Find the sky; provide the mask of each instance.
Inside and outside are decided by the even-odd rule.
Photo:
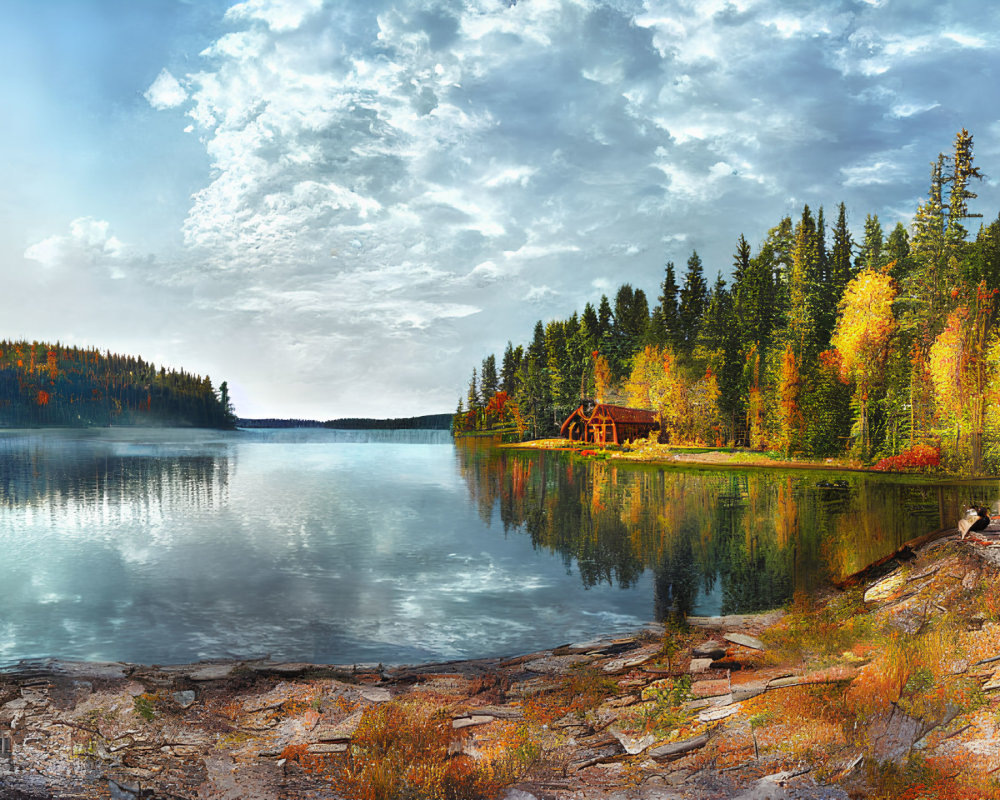
[[[823,206],[829,223],[843,201],[856,239],[868,214],[877,214],[887,234],[898,221],[907,225],[928,190],[930,164],[964,126],[974,135],[976,163],[986,176],[972,209],[996,219],[1000,168],[1000,3],[879,0],[247,0],[7,0],[0,35],[5,173],[0,185],[0,268],[4,285],[0,336],[107,349],[228,382],[239,416],[293,418],[380,417],[452,412],[482,358],[530,339],[536,320],[564,319],[628,282],[654,301],[668,260],[682,272],[692,250],[700,253],[708,279],[728,275],[740,233],[756,248],[780,218]]]

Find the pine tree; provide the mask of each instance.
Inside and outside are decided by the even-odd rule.
[[[660,289],[658,300],[659,304],[654,311],[650,327],[650,338],[654,344],[675,346],[679,329],[678,318],[678,287],[676,281],[674,265],[672,261],[668,261],[665,266],[665,274]]]
[[[866,218],[864,229],[863,241],[855,263],[856,271],[868,269],[878,270],[884,265],[882,250],[884,243],[882,228],[877,215],[868,214]]]
[[[467,394],[467,406],[470,411],[475,410],[481,407],[481,400],[478,387],[478,381],[477,370],[473,368],[472,374]]]
[[[968,200],[978,196],[969,190],[969,181],[973,179],[982,180],[983,176],[973,162],[973,143],[971,135],[964,127],[956,136],[952,161],[952,171],[945,237],[947,244],[955,249],[965,242],[967,232],[961,220],[982,215],[969,213]]]
[[[488,402],[494,395],[498,391],[499,387],[495,356],[491,354],[484,359],[482,363],[481,378],[481,396],[484,403]]]
[[[504,353],[501,369],[500,382],[502,390],[510,396],[514,396],[517,386],[517,374],[523,355],[523,349],[520,345],[515,349],[509,340]]]
[[[702,261],[695,250],[687,262],[684,284],[680,291],[680,299],[678,309],[678,320],[679,326],[678,347],[689,355],[693,348],[704,313],[708,294],[703,274]]]

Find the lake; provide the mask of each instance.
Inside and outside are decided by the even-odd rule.
[[[486,439],[453,442],[446,431],[336,431],[312,429],[217,432],[172,430],[0,431],[0,666],[47,657],[168,664],[210,659],[264,657],[332,663],[410,663],[519,653],[639,627],[675,609],[703,614],[759,610],[783,604],[798,589],[812,589],[863,567],[907,539],[953,522],[966,503],[996,500],[998,482],[907,481],[866,473],[794,472],[632,466],[576,459],[566,453],[499,449]]]

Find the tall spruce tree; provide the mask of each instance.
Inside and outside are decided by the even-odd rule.
[[[678,318],[678,286],[676,280],[674,263],[669,260],[665,266],[665,274],[660,286],[660,293],[658,299],[658,305],[654,311],[650,326],[650,338],[653,344],[675,346],[679,329]]]
[[[489,401],[499,389],[499,382],[497,373],[495,356],[491,354],[484,359],[482,363],[481,374],[481,396],[484,404],[488,403]]]
[[[702,261],[695,250],[687,261],[687,268],[680,294],[678,309],[678,347],[688,355],[692,352],[705,309],[708,296],[707,286],[703,274]]]

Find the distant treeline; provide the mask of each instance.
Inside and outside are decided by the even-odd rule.
[[[398,430],[405,429],[450,430],[452,414],[433,414],[414,417],[383,419],[361,418],[345,418],[326,421],[295,419],[238,419],[237,426],[244,428],[321,428],[355,430]]]
[[[335,429],[419,429],[450,430],[452,418],[452,414],[433,414],[413,417],[385,419],[353,418],[346,418],[327,421],[323,423],[323,427]]]
[[[232,428],[235,420],[229,400],[227,383],[223,381],[216,392],[209,378],[157,367],[136,357],[46,343],[7,340],[0,342],[0,427],[66,426],[82,427],[115,425]]]
[[[251,419],[239,418],[236,423],[238,427],[251,429],[294,428],[318,428],[323,427],[323,423],[317,420],[293,419],[277,419],[273,418],[255,419]]]

